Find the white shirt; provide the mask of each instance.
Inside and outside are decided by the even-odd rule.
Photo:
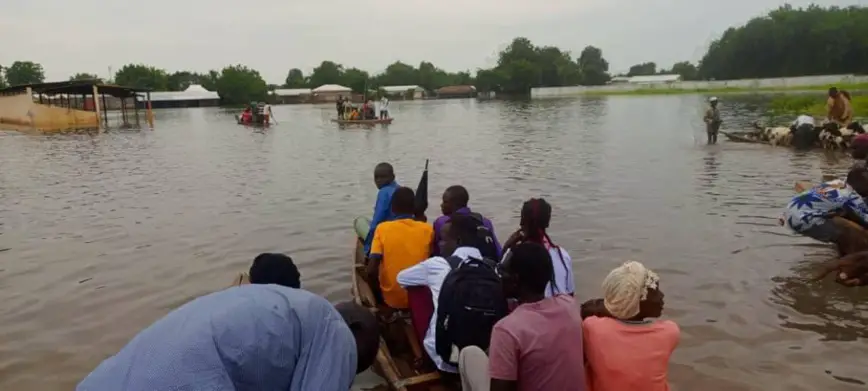
[[[806,115],[799,115],[793,123],[793,125],[797,127],[804,124],[809,124],[813,127],[815,125],[815,121],[813,117]]]
[[[427,286],[431,290],[433,302],[434,312],[429,323],[428,329],[423,340],[424,348],[434,363],[440,370],[453,373],[458,373],[458,369],[450,364],[445,362],[436,351],[435,336],[436,330],[438,299],[442,285],[448,273],[452,270],[447,260],[439,256],[435,256],[409,268],[402,270],[397,277],[397,282],[404,288],[412,286]],[[482,259],[482,255],[476,248],[468,247],[459,247],[451,254],[466,261],[470,258]]]
[[[383,97],[380,102],[380,110],[382,111],[386,111],[388,110],[389,102],[388,98],[384,97]]]
[[[546,287],[545,296],[550,297],[556,294],[573,294],[575,290],[573,275],[572,261],[567,251],[560,247],[553,247],[547,244],[546,246],[552,260],[554,272],[554,280],[558,288],[554,292],[550,281]],[[508,248],[504,253],[503,258],[505,260],[507,256],[511,252]]]

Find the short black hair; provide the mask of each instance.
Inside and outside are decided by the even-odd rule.
[[[469,194],[466,188],[460,185],[454,185],[447,188],[446,191],[455,202],[457,206],[466,207],[469,202]]]
[[[393,212],[401,214],[415,214],[415,195],[413,189],[406,187],[398,187],[392,195],[391,204],[391,208]]]
[[[518,279],[520,285],[525,289],[533,293],[544,293],[548,284],[552,281],[554,272],[551,256],[548,250],[542,244],[531,242],[523,242],[510,250],[511,252],[507,268],[509,273],[515,275]]]
[[[382,170],[386,171],[387,174],[394,175],[394,171],[393,166],[389,163],[385,162],[381,162],[375,166],[375,171],[379,171]]]
[[[528,230],[528,234],[534,238],[540,240],[543,238],[536,238],[537,235],[542,235],[549,226],[551,218],[552,207],[544,198],[531,198],[522,205],[520,220],[520,225]]]
[[[284,254],[276,253],[262,253],[255,258],[249,270],[250,282],[253,284],[275,284],[297,289],[301,287],[300,280],[300,273],[293,261],[290,257]]]
[[[497,248],[493,234],[484,226],[484,222],[480,221],[474,216],[463,214],[455,214],[449,219],[450,227],[449,234],[453,237],[457,239],[459,246],[473,247],[480,251],[481,255],[485,258],[493,260],[497,263]]]
[[[833,96],[837,94],[838,93],[838,89],[835,87],[830,87],[828,91],[829,96]]]

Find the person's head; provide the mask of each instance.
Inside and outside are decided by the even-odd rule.
[[[858,134],[851,142],[851,155],[853,159],[863,160],[868,159],[868,134]]]
[[[455,185],[447,188],[443,193],[441,207],[441,212],[445,215],[450,215],[459,209],[467,207],[469,200],[469,193],[463,186]]]
[[[389,184],[394,181],[395,177],[392,165],[385,162],[383,162],[376,165],[374,172],[374,182],[378,189],[383,187]]]
[[[849,171],[846,179],[846,183],[851,187],[860,195],[864,197],[868,195],[868,168],[862,166],[858,167],[854,167]]]
[[[520,220],[520,226],[524,234],[526,239],[540,243],[546,235],[546,230],[549,226],[551,218],[552,207],[544,199],[531,198],[522,205]]]
[[[405,187],[399,187],[394,191],[391,201],[391,210],[396,215],[415,215],[415,195],[412,189]]]
[[[353,335],[356,343],[357,355],[357,363],[356,374],[360,373],[366,370],[373,364],[379,349],[380,337],[376,317],[368,309],[350,301],[335,304],[335,308],[340,314],[346,323]]]
[[[716,97],[712,97],[709,99],[709,103],[711,107],[716,107],[718,103],[718,98]]]
[[[830,87],[828,91],[828,96],[832,98],[837,98],[839,94],[839,92],[837,88],[835,87]]]
[[[662,313],[664,302],[664,296],[660,288],[658,275],[638,262],[629,261],[609,272],[603,283],[604,303],[606,309],[613,317],[623,320],[639,320],[659,317]]]
[[[453,216],[450,220],[447,235],[449,238],[446,243],[441,245],[441,254],[452,254],[455,248],[460,247],[469,247],[476,248],[484,258],[495,260],[497,259],[497,247],[492,232],[486,228],[482,222],[470,215],[459,214]],[[441,227],[441,236],[445,235],[444,234]],[[442,251],[445,245],[447,251]]]
[[[255,258],[249,270],[249,278],[251,284],[275,284],[297,289],[300,289],[300,273],[293,261],[289,256],[278,253],[262,253]]]
[[[531,298],[539,299],[545,296],[545,292],[547,285],[552,279],[554,272],[550,253],[543,245],[532,242],[524,242],[512,248],[507,256],[500,265],[500,270],[504,294],[509,298],[516,298],[520,300]]]

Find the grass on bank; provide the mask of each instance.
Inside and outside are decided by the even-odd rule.
[[[815,116],[825,116],[826,112],[825,100],[825,96],[816,96],[812,95],[779,95],[772,99],[769,104],[769,112],[773,115],[792,115],[805,114]],[[854,117],[864,117],[868,116],[868,96],[864,95],[852,96],[851,105],[853,109]]]
[[[818,91],[823,92],[827,91],[830,85],[819,85],[815,86],[798,86],[776,87],[746,88],[736,88],[734,87],[728,88],[694,89],[676,88],[641,88],[634,90],[594,90],[582,93],[586,95],[667,95],[690,94],[712,94],[717,95],[755,93],[767,93],[795,91],[804,92]],[[835,85],[840,89],[852,91],[868,90],[868,83],[843,83]]]

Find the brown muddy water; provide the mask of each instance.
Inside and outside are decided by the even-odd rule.
[[[579,299],[600,296],[600,282],[609,269],[628,259],[641,260],[660,273],[667,298],[666,316],[680,323],[683,337],[671,363],[670,378],[676,390],[855,390],[867,387],[868,289],[844,289],[831,282],[806,282],[818,263],[834,254],[828,247],[794,236],[774,223],[791,194],[793,181],[842,172],[850,163],[846,157],[721,141],[717,146],[704,146],[703,96],[664,96],[660,97],[601,97],[524,103],[459,101],[394,102],[395,123],[388,128],[342,129],[328,122],[333,106],[275,106],[279,125],[260,133],[234,124],[229,112],[213,109],[158,111],[156,131],[60,136],[0,134],[0,346],[0,390],[69,390],[94,367],[144,327],[187,300],[225,287],[259,252],[280,251],[290,254],[301,267],[304,287],[333,300],[348,299],[353,217],[370,213],[375,194],[371,169],[380,160],[394,163],[400,181],[415,187],[426,157],[431,159],[431,214],[435,216],[440,193],[447,185],[464,184],[471,192],[471,207],[491,217],[502,237],[516,227],[520,202],[535,195],[547,198],[555,207],[551,237],[572,253]],[[740,128],[755,118],[756,103],[722,102],[727,128]]]

